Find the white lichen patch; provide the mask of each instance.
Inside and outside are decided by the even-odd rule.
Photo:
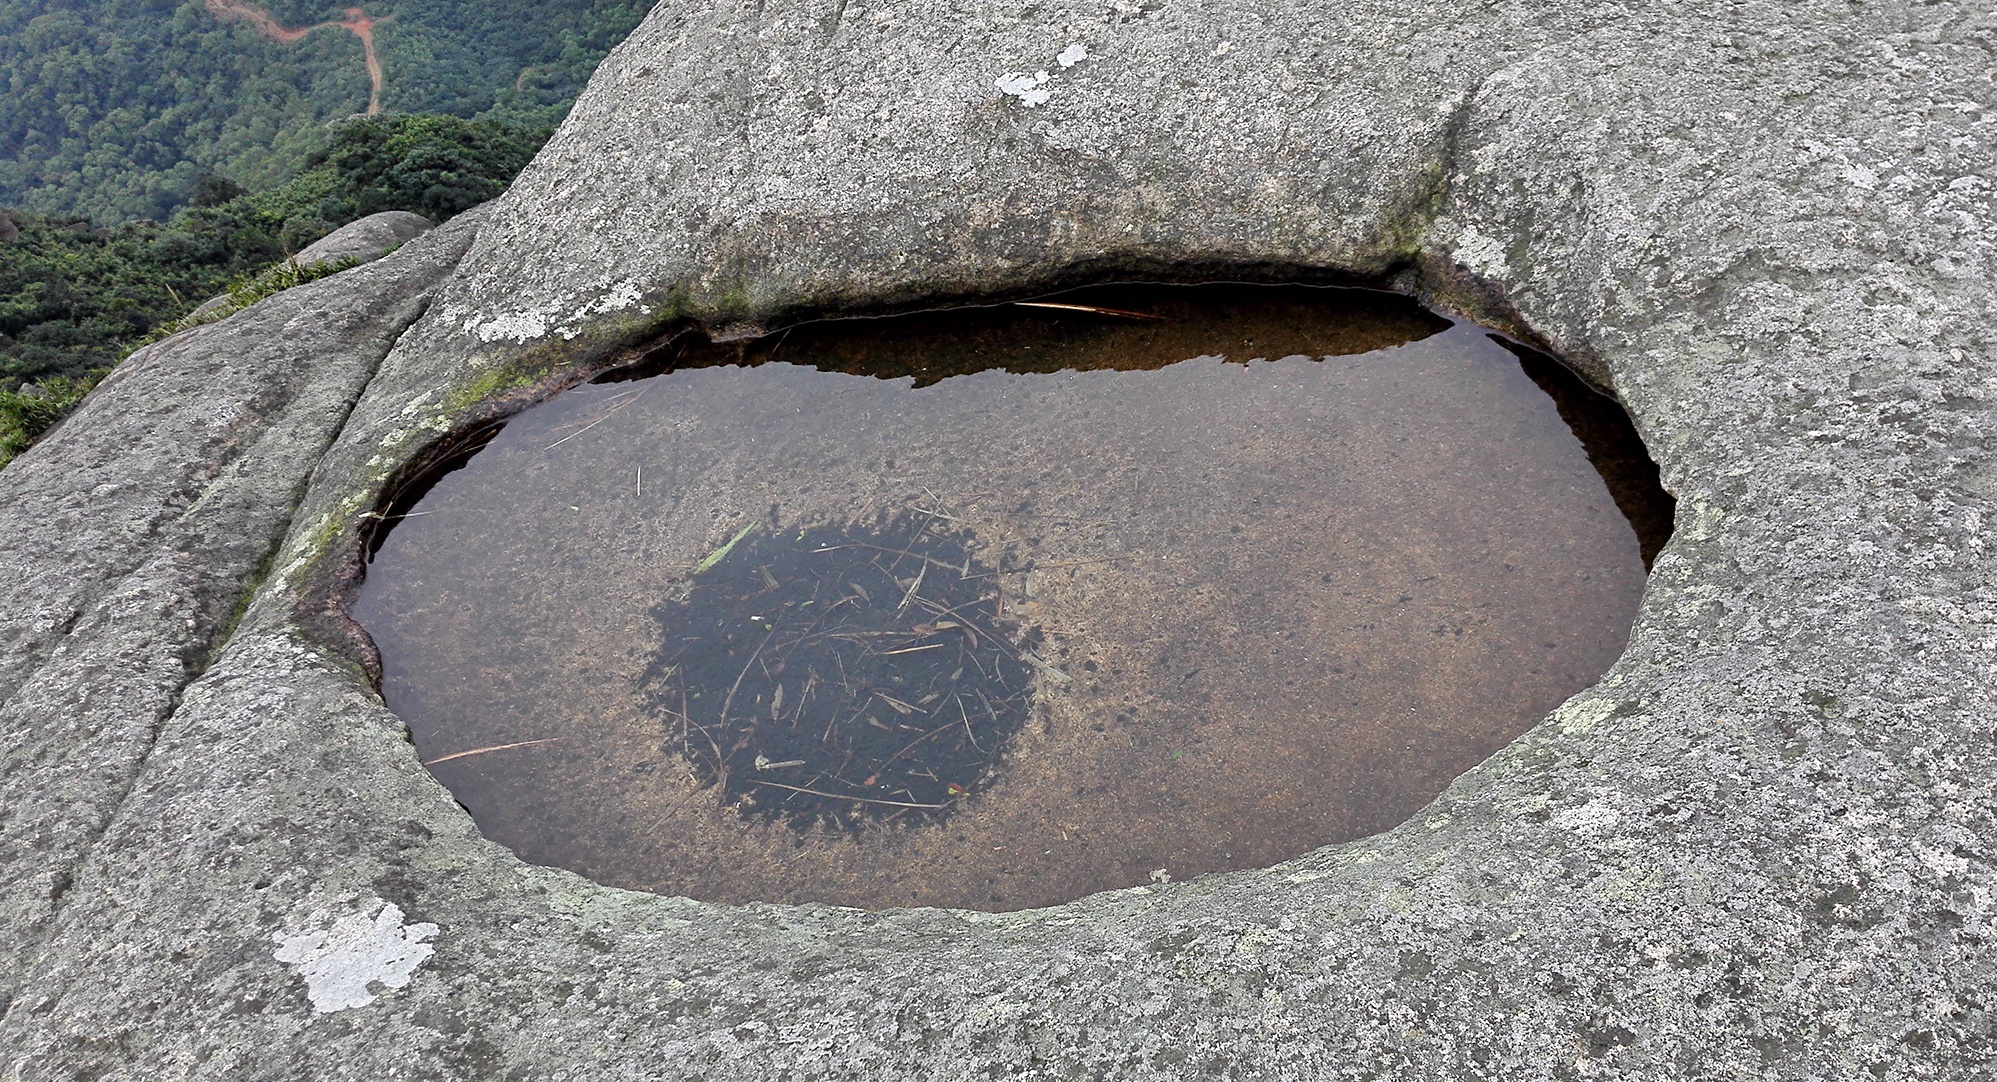
[[[970,1008],[969,1017],[973,1025],[982,1028],[988,1028],[1002,1026],[1035,1013],[1034,1005],[1030,1002],[1008,999],[1000,995],[990,995]]]
[[[1622,819],[1622,813],[1611,798],[1603,797],[1562,811],[1553,816],[1552,822],[1558,827],[1585,837],[1601,837],[1613,832]]]
[[[1465,226],[1453,247],[1453,255],[1457,262],[1482,278],[1495,281],[1503,280],[1511,276],[1504,246],[1497,240],[1483,234],[1472,226]]]
[[[524,342],[546,335],[553,312],[546,306],[502,314],[485,319],[476,316],[468,317],[464,328],[486,343],[505,340]]]
[[[1045,103],[1051,98],[1051,92],[1042,86],[1051,78],[1045,70],[1033,73],[1007,72],[999,77],[994,85],[1001,92],[1019,99],[1026,107],[1032,108]]]
[[[427,941],[440,931],[433,923],[404,924],[402,911],[394,903],[385,903],[372,918],[358,913],[341,918],[329,929],[288,935],[281,932],[274,934],[276,960],[287,965],[307,983],[307,995],[317,1013],[330,1013],[366,1005],[378,998],[371,985],[395,990],[406,986],[417,969],[435,952]]]
[[[1585,733],[1615,713],[1617,705],[1614,701],[1596,698],[1570,700],[1555,711],[1552,716],[1563,732],[1571,735]]]
[[[548,301],[514,311],[494,314],[461,314],[463,309],[454,309],[460,329],[487,343],[506,341],[524,343],[552,334],[559,334],[566,340],[571,340],[581,333],[583,324],[592,317],[635,307],[645,314],[650,314],[651,307],[639,303],[643,290],[636,282],[625,282],[601,285],[602,292],[593,299],[580,302],[564,315],[562,311],[566,304],[558,301]]]
[[[1046,69],[1032,72],[1012,71],[1004,73],[993,84],[1001,93],[1017,98],[1026,108],[1034,108],[1050,100],[1052,92],[1046,85],[1052,77]],[[1091,58],[1085,45],[1078,42],[1067,45],[1054,59],[1060,69],[1065,70]]]
[[[1551,797],[1544,793],[1532,793],[1506,804],[1506,810],[1511,814],[1518,817],[1529,817],[1545,811],[1551,804]]]

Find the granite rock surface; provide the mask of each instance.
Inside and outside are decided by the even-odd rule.
[[[434,224],[424,216],[406,211],[384,211],[349,222],[309,245],[290,258],[298,268],[348,260],[358,263],[376,259],[433,228]],[[189,314],[193,318],[205,316],[231,303],[231,296],[225,293],[206,300]],[[274,271],[265,273],[266,278],[273,276]]]
[[[435,224],[422,215],[406,211],[383,211],[363,217],[340,227],[299,251],[293,259],[301,266],[347,259],[366,261],[377,258],[432,229]]]
[[[1997,486],[1997,360],[1992,351],[1997,17],[1978,3],[1406,4],[826,3],[663,5],[604,64],[562,130],[504,198],[397,252],[155,347],[0,477],[0,668],[7,804],[0,828],[5,894],[0,1077],[457,1078],[1979,1078],[1996,1076],[1997,594],[1987,517]],[[620,361],[688,322],[737,334],[811,315],[1028,293],[1095,276],[1223,274],[1389,283],[1541,343],[1627,403],[1681,508],[1626,654],[1602,680],[1396,830],[1267,869],[1097,896],[1024,914],[719,906],[611,890],[518,860],[485,840],[427,771],[371,686],[369,650],[338,609],[383,490],[449,438]]]
[[[474,227],[471,222],[397,263],[366,267],[285,292],[236,316],[177,335],[136,352],[78,410],[0,474],[0,696],[0,864],[9,887],[0,896],[0,995],[16,991],[80,860],[98,841],[188,684],[213,660],[286,532],[310,471],[343,425],[354,401],[393,342],[423,312],[430,290],[459,256]]]

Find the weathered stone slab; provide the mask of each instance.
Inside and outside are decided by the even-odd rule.
[[[12,993],[82,855],[98,839],[188,682],[211,661],[288,526],[307,476],[344,421],[353,401],[395,339],[424,310],[429,290],[463,250],[470,222],[456,234],[399,259],[282,293],[231,318],[171,337],[130,357],[66,422],[0,473],[0,663],[0,873],[10,885],[0,898],[0,992]]]
[[[435,224],[422,215],[406,211],[384,211],[361,218],[342,226],[299,251],[292,260],[302,266],[345,259],[365,261],[377,258],[432,229]]]
[[[19,981],[0,1039],[20,1077],[819,1077],[1976,1078],[1997,1073],[1991,942],[1997,931],[1997,602],[1986,518],[1997,475],[1990,184],[1997,147],[1996,20],[1979,5],[1707,4],[1648,8],[1124,4],[662,7],[608,60],[562,132],[496,208],[434,304],[389,353],[324,458],[244,623],[173,711]],[[370,690],[366,655],[325,599],[349,578],[378,490],[441,435],[579,378],[677,320],[765,327],[800,314],[1038,288],[1084,275],[1177,268],[1384,278],[1538,338],[1625,398],[1682,508],[1627,653],[1609,675],[1396,831],[1279,866],[1008,915],[718,906],[614,891],[518,862],[477,835]]]
[[[405,211],[384,211],[347,223],[296,253],[289,261],[299,267],[350,260],[362,263],[376,259],[433,228],[434,224],[425,216]],[[225,293],[206,300],[190,313],[190,318],[203,317],[231,303],[231,296]],[[276,271],[268,271],[264,278],[272,277]]]

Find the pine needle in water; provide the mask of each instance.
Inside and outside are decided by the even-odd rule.
[[[1017,306],[1073,311],[1147,321],[1164,321],[1166,317],[1154,314],[1097,306],[1067,303],[1019,301],[1013,303]]]
[[[550,744],[563,738],[556,737],[486,746],[467,750],[423,761],[421,765],[430,766],[450,761],[499,751]]]

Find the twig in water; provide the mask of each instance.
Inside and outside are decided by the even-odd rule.
[[[962,701],[961,694],[953,696],[954,700],[959,707],[964,729],[974,748],[982,754],[984,750],[977,742],[969,721],[967,712]]]
[[[542,745],[556,742],[563,738],[556,737],[509,743],[476,748],[422,761],[421,765],[429,766],[477,755],[518,748]]]
[[[687,700],[685,691],[682,687],[682,710],[677,712],[665,707],[660,707],[666,714],[678,716],[683,723],[682,744],[686,743],[687,726],[691,726],[692,730],[699,731],[708,742],[715,756],[717,774],[725,786],[728,774],[726,761],[712,735],[705,726],[692,721],[686,710]]]
[[[926,645],[881,652],[875,655],[884,657],[942,648],[949,644],[941,643]]]
[[[774,635],[776,630],[773,626],[753,652],[724,699],[720,712],[715,724],[719,726],[724,725],[734,698],[749,669],[755,664],[763,649]]]
[[[1093,314],[1108,315],[1147,321],[1164,321],[1166,317],[1154,314],[1096,306],[1067,303],[1021,301],[1013,303],[1017,306],[1076,311]]]
[[[602,415],[576,431],[558,440],[544,448],[544,452],[551,450],[597,426],[644,394],[644,391],[638,391],[610,408]]]
[[[891,579],[893,567],[898,567],[901,557],[911,555],[913,547],[926,533],[932,524],[931,520],[925,519],[919,526],[915,534],[908,539],[888,569]]]
[[[912,556],[931,566],[936,566],[955,573],[959,570],[958,565],[949,564],[905,550],[899,550],[862,543],[827,546],[810,550],[814,554],[853,549],[863,549],[900,556]],[[886,571],[875,564],[876,569]]]
[[[904,610],[915,596],[922,583],[927,567],[923,566],[918,572],[896,610],[897,614]]]
[[[947,723],[925,733],[909,743],[881,763],[883,769],[909,751],[938,734],[954,727]]]
[[[916,711],[916,707],[875,689],[872,693],[874,697],[881,699],[903,716],[910,716]]]
[[[794,792],[837,800],[883,805],[903,808],[926,809],[934,810],[946,808],[949,804],[938,804],[916,803],[886,800],[843,794],[839,794],[813,789],[754,779],[745,779],[751,784],[790,790]]]

